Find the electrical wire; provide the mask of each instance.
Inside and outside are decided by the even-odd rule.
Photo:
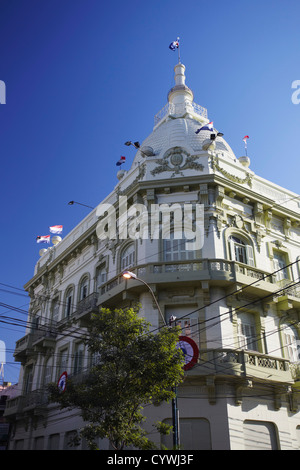
[[[263,297],[260,297],[240,307],[236,310],[243,308],[256,302],[262,301],[264,299],[277,294],[282,291],[286,290],[298,284],[298,282],[287,285],[281,288],[277,291],[270,293]],[[232,295],[232,292],[216,300],[194,310],[178,318],[177,320],[180,320],[212,305]],[[36,323],[28,321],[27,322],[16,319],[12,319],[19,323],[10,323],[16,326],[29,326],[36,327]],[[221,317],[232,312],[229,309],[228,311],[205,320],[198,322],[198,324],[206,323],[220,317]],[[282,270],[285,269],[293,264],[298,263],[298,260],[263,277],[265,278],[271,276],[272,276]],[[236,290],[234,293],[235,294],[249,287],[262,280],[263,279],[259,279]],[[79,337],[73,331],[73,333],[69,332],[65,332],[60,334],[67,336],[74,337],[78,339],[81,337],[81,333]],[[9,324],[9,317],[2,316],[0,322],[7,324]],[[48,330],[50,325],[40,325],[38,328],[41,330]],[[15,308],[17,312],[26,313],[23,309]],[[8,304],[2,304],[3,306],[8,307]],[[9,306],[13,309],[15,307]],[[163,328],[160,327],[156,329]]]
[[[12,322],[10,318],[2,316],[2,321],[0,318],[0,321],[6,324],[11,324],[17,326],[28,326],[28,322],[23,322],[17,319],[13,319],[16,320]],[[187,314],[183,315],[180,319],[188,316],[202,309],[207,307],[226,298],[233,294],[229,294],[225,296],[214,301]],[[60,335],[63,336],[72,337],[76,339],[82,339],[82,334],[77,331],[75,335],[73,329],[73,332],[65,332]],[[211,318],[197,323],[200,325],[214,319],[218,318],[218,321],[214,325],[220,321],[220,317],[230,313],[231,309],[229,311]],[[273,275],[282,270],[294,264],[298,263],[298,259],[292,263],[271,273],[264,276],[263,279]],[[256,283],[261,281],[262,279],[257,279],[252,283],[242,287],[235,292],[236,293],[247,288]],[[6,304],[0,304],[3,306],[13,308],[19,313],[28,314],[25,310],[18,308],[13,307]],[[286,290],[292,286],[290,285],[281,288],[277,291],[267,295],[266,297],[272,296],[278,293],[278,292]],[[258,298],[256,301],[252,300],[249,304],[245,304],[237,309],[244,308],[248,305],[262,300],[262,298]],[[209,325],[206,324],[205,329],[209,328]],[[291,285],[293,286],[297,284],[297,283]],[[40,329],[41,327],[44,325],[40,325]]]

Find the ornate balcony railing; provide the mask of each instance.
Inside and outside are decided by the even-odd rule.
[[[226,283],[231,282],[239,282],[247,284],[252,284],[256,280],[261,282],[253,285],[259,289],[266,290],[271,293],[277,290],[276,278],[273,275],[254,267],[233,261],[222,259],[198,259],[192,260],[147,263],[147,265],[139,265],[130,269],[139,277],[141,277],[148,282],[153,283],[178,281],[177,274],[182,274],[181,281],[205,280],[222,282]],[[104,300],[100,297],[106,294],[110,297],[118,290],[126,288],[121,274],[111,279],[102,285],[99,290],[100,295],[99,302]],[[300,287],[297,295],[300,295]],[[130,286],[134,285],[131,280]],[[296,293],[296,289],[292,292]]]
[[[289,361],[285,359],[271,356],[254,351],[226,349],[208,349],[206,350],[200,350],[199,355],[198,364],[192,371],[192,375],[206,375],[210,374],[229,375],[249,377],[279,382],[284,382],[293,383],[293,378]]]
[[[88,296],[80,301],[78,303],[76,308],[75,313],[76,316],[80,315],[85,312],[93,310],[97,306],[98,294],[99,293],[94,292]]]
[[[155,115],[154,120],[154,126],[158,125],[162,121],[166,115],[183,114],[186,112],[194,113],[206,119],[207,119],[208,115],[207,113],[207,109],[199,105],[194,102],[190,103],[189,102],[181,104],[168,103]]]
[[[35,329],[31,332],[32,338],[32,343],[33,345],[38,341],[42,340],[46,338],[53,339],[55,339],[57,335],[57,323],[53,321],[49,322],[47,322],[41,325]]]
[[[188,371],[188,375],[204,377],[228,377],[232,376],[236,379],[243,379],[248,378],[279,383],[292,384],[300,378],[299,373],[299,364],[292,364],[286,359],[271,356],[254,351],[223,348],[211,349],[200,349],[198,360],[195,366]],[[4,416],[9,416],[31,411],[35,413],[43,413],[48,403],[48,394],[47,387],[34,390],[25,395],[21,395],[8,400],[7,399],[5,412]],[[69,380],[72,380],[75,384],[79,383],[88,376],[89,370],[84,371],[69,376]]]

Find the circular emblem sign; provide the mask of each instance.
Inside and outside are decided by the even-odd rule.
[[[60,377],[57,384],[58,388],[61,392],[64,392],[66,388],[67,378],[67,372],[63,372]]]
[[[190,338],[186,336],[180,336],[178,346],[182,351],[184,355],[185,364],[184,365],[184,370],[188,370],[192,368],[197,362],[199,353],[199,350],[197,344]]]

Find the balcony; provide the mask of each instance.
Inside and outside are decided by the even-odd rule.
[[[73,311],[68,315],[64,317],[57,323],[57,327],[58,331],[61,331],[68,326],[72,325],[71,324],[79,322],[80,327],[84,327],[89,319],[92,312],[97,312],[98,308],[97,306],[99,293],[94,292],[78,302],[76,306]]]
[[[22,412],[23,406],[23,398],[25,398],[21,395],[19,395],[6,401],[6,405],[4,413],[4,417],[7,418],[18,414]]]
[[[44,348],[53,347],[55,343],[57,334],[57,329],[56,322],[52,321],[39,326],[39,327],[32,331],[31,336],[32,334],[32,337],[31,342],[33,347],[37,350],[37,348]]]
[[[44,414],[43,413],[48,404],[48,393],[46,388],[38,389],[30,392],[26,395],[20,395],[11,399],[7,399],[4,415],[7,418],[22,414],[31,412],[36,415]]]
[[[26,362],[27,358],[35,355],[39,348],[45,348],[54,346],[56,335],[57,335],[56,328],[56,324],[53,322],[49,323],[46,323],[35,328],[29,333],[16,342],[16,347],[14,353],[14,357],[16,361],[22,363]]]
[[[299,388],[300,368],[299,363],[292,364],[286,359],[271,356],[254,351],[231,349],[201,349],[199,352],[199,357],[196,365],[187,372],[188,377],[193,378],[202,378],[212,377],[213,379],[218,378],[227,380],[232,378],[241,380],[248,379],[255,380],[262,383],[271,382],[281,385],[286,384],[293,385],[293,388]],[[25,413],[33,413],[36,415],[44,414],[46,407],[49,405],[47,387],[33,391],[24,396],[22,395],[7,400],[4,416],[8,418]],[[84,372],[72,375],[69,377],[75,384],[79,383],[87,377],[89,372],[85,370]]]
[[[34,414],[39,414],[41,410],[43,410],[48,403],[48,393],[46,388],[41,388],[43,389],[38,389],[30,392],[25,396],[23,397],[22,406],[22,411],[26,412],[30,411],[34,411]]]
[[[289,361],[285,359],[271,356],[254,351],[227,349],[209,349],[205,350],[200,350],[198,362],[196,366],[190,370],[189,375],[196,376],[204,376],[211,375],[216,376],[222,376],[250,377],[263,381],[267,380],[270,381],[284,383],[293,383],[294,379],[291,371]]]
[[[94,292],[88,296],[80,301],[78,303],[76,309],[74,313],[74,317],[76,321],[79,321],[81,326],[85,326],[90,317],[91,313],[96,312],[97,312],[98,294],[97,292]]]
[[[31,356],[34,352],[32,345],[32,340],[33,336],[31,332],[17,341],[15,349],[14,354],[15,361],[23,363],[27,360],[27,358]]]
[[[199,282],[207,281],[212,285],[217,285],[223,287],[229,287],[234,284],[247,285],[247,293],[262,297],[277,291],[280,287],[276,282],[275,277],[264,271],[258,269],[238,262],[221,259],[201,259],[195,260],[149,263],[146,265],[140,265],[133,268],[131,270],[149,284],[155,284],[164,287],[170,287],[176,283],[189,283],[189,285],[199,286]],[[100,303],[110,303],[123,299],[125,290],[136,291],[143,288],[140,282],[132,279],[126,283],[120,274],[107,282],[100,287],[100,295],[99,299]]]

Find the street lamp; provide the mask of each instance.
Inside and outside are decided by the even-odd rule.
[[[154,300],[158,310],[160,314],[165,325],[165,326],[167,325],[165,320],[158,303],[154,293],[150,286],[143,280],[137,277],[135,273],[128,271],[124,271],[122,275],[125,279],[134,279],[139,281],[146,285],[150,292]]]
[[[174,449],[178,449],[180,444],[179,439],[179,421],[178,417],[177,396],[177,389],[176,384],[173,388],[173,392],[175,393],[175,397],[172,400],[172,412],[173,434],[173,443]],[[150,286],[142,279],[138,278],[136,274],[132,272],[128,271],[124,271],[122,274],[123,278],[128,279],[134,279],[139,281],[143,283],[149,290],[154,300],[158,310],[163,320],[165,326],[167,326],[165,319],[162,313],[154,293]],[[170,327],[176,319],[173,315],[170,319]]]
[[[93,209],[94,209],[94,208],[90,206],[79,202],[74,201],[70,201],[69,200],[68,205],[72,205],[76,204],[86,207]]]

